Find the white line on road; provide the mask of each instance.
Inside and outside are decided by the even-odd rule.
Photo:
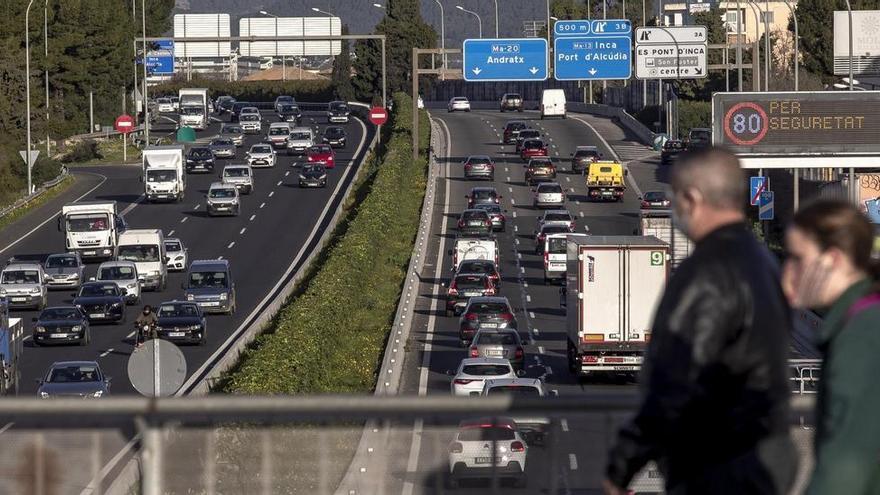
[[[0,429],[0,434],[4,433],[6,431],[11,428],[14,424],[14,422],[9,422],[1,428]]]
[[[240,230],[239,234],[242,235],[245,233],[246,229],[246,227],[245,227]]]
[[[517,204],[515,202],[515,198],[511,197],[510,200],[512,205],[513,205]]]
[[[529,312],[529,314],[530,318],[534,319],[535,317],[535,316],[534,312]]]
[[[539,346],[538,348],[539,354],[545,354],[545,348],[543,346]]]
[[[134,337],[135,333],[134,331],[130,332],[126,337],[126,338],[130,338]]]
[[[264,202],[258,207],[261,209],[265,207],[266,203]]]
[[[531,297],[530,295],[526,295],[526,298],[527,302],[531,302]]]
[[[227,247],[227,249],[231,249],[235,244],[235,241],[232,241]]]
[[[283,182],[284,181],[281,181],[279,180],[276,185],[277,186],[281,186]]]
[[[573,471],[578,469],[577,456],[573,453],[568,454],[569,460],[569,465],[571,470]]]
[[[270,194],[269,192],[268,197],[272,197],[274,195],[274,191],[270,191]]]
[[[520,244],[520,239],[516,238],[518,239],[515,239],[515,244],[518,245]]]
[[[512,214],[513,218],[517,218],[517,212],[515,211],[514,210]]]
[[[249,221],[253,222],[256,216],[254,213],[249,219]]]
[[[199,209],[201,205],[200,204],[196,204],[193,209],[195,210]]]
[[[180,222],[181,223],[185,223],[188,219],[188,217],[183,217]]]
[[[570,177],[567,176],[566,178],[566,182],[570,182]]]
[[[514,192],[513,191],[512,187],[508,187],[510,193]],[[510,178],[508,178],[508,181],[510,181]]]
[[[517,253],[517,257],[518,259],[522,259],[522,253]]]
[[[113,349],[115,348],[110,348],[100,354],[99,357],[105,357],[115,350]]]
[[[290,171],[286,171],[284,175],[285,177],[289,176]]]
[[[560,425],[563,432],[568,432],[569,430],[569,426],[567,420],[568,419],[562,418],[560,421]]]
[[[539,331],[538,328],[533,328],[533,332],[536,336],[539,335]]]
[[[584,213],[583,211],[579,211],[579,215],[580,217],[584,217]]]
[[[514,225],[514,232],[518,232],[518,226]]]
[[[528,282],[524,281],[523,280],[522,284],[524,288],[528,288]]]
[[[175,231],[174,230],[170,230],[172,231],[168,232],[167,237],[169,237],[173,236],[173,235]]]
[[[522,274],[525,274],[525,270],[524,267],[520,267],[520,270]]]

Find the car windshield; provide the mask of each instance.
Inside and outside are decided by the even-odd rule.
[[[203,109],[196,107],[184,107],[180,109],[180,113],[183,115],[199,115],[203,114]]]
[[[479,189],[472,192],[472,197],[476,199],[485,199],[494,197],[496,194],[494,190]]]
[[[130,266],[112,266],[99,268],[98,276],[98,280],[131,280],[136,278],[136,272],[134,268]]]
[[[195,304],[164,304],[159,307],[157,314],[157,318],[168,317],[193,317],[198,316],[198,310]]]
[[[81,287],[77,297],[91,297],[114,296],[118,295],[118,287],[114,284],[86,284]]]
[[[100,381],[100,373],[95,366],[65,366],[63,367],[53,367],[46,381],[50,383],[71,383],[94,382]]]
[[[108,215],[104,214],[83,214],[81,215],[72,215],[67,218],[67,223],[66,230],[69,232],[91,232],[104,231],[109,229]]]
[[[474,343],[477,345],[517,345],[517,340],[512,332],[508,332],[496,333],[497,332],[486,333],[480,332],[476,338]]]
[[[80,318],[79,311],[75,308],[49,308],[40,313],[38,320],[57,320],[76,319]]]
[[[349,110],[348,109],[347,105],[343,104],[337,104],[333,106],[332,105],[331,110],[337,112],[346,112]]]
[[[561,185],[551,184],[547,184],[545,185],[539,186],[538,191],[539,194],[554,194],[562,193]]]
[[[468,101],[467,98],[463,97],[454,97],[453,100],[455,102],[466,102]]]
[[[180,242],[173,241],[171,242],[166,241],[165,244],[165,248],[166,252],[177,252],[182,251],[182,246]]]
[[[118,252],[117,259],[121,261],[146,262],[156,262],[160,261],[159,256],[160,251],[159,246],[152,244],[146,244],[144,245],[126,245],[118,247]]]
[[[523,145],[524,148],[529,149],[535,149],[542,148],[543,146],[543,142],[539,140],[527,140]]]
[[[661,191],[651,191],[644,193],[644,200],[649,202],[662,201],[666,200],[666,194]]]
[[[226,139],[219,139],[212,141],[211,145],[214,146],[234,146],[234,144],[232,140]]]
[[[211,150],[208,148],[193,148],[190,152],[190,158],[201,159],[212,158],[213,156]]]
[[[296,132],[291,134],[290,138],[294,140],[310,140],[311,136],[307,133],[303,132]]]
[[[326,145],[317,145],[312,147],[311,147],[309,151],[311,153],[324,154],[331,153],[331,149],[330,146]]]
[[[325,135],[328,137],[333,138],[340,137],[344,134],[344,130],[340,128],[336,127],[326,128]]]
[[[707,142],[711,140],[711,132],[704,130],[691,130],[690,135],[690,140],[692,141]]]
[[[476,220],[483,220],[487,219],[487,213],[481,210],[469,210],[462,213],[461,218],[463,221]]]
[[[189,288],[226,288],[228,283],[227,274],[223,271],[200,271],[198,272],[191,272],[189,278]]]
[[[575,152],[575,157],[578,158],[593,157],[597,157],[598,156],[598,152],[594,150],[579,150]]]
[[[243,132],[241,128],[237,126],[224,126],[221,132],[221,133],[228,134],[240,134]]]
[[[154,170],[148,169],[146,173],[147,182],[150,183],[168,182],[172,182],[176,180],[176,170]]]
[[[541,233],[545,234],[566,233],[570,233],[570,228],[566,225],[546,225],[541,228]]]
[[[478,303],[471,303],[469,308],[469,312],[482,314],[503,313],[508,312],[508,308],[506,304],[502,303],[490,302],[480,302]]]
[[[250,151],[253,154],[268,154],[272,152],[272,149],[268,146],[253,146]]]
[[[259,121],[260,119],[259,115],[257,114],[243,114],[240,118],[240,120],[244,122]]]
[[[497,213],[501,213],[501,209],[500,205],[488,204],[485,204],[481,205],[476,205],[475,208],[486,211],[491,214]]]
[[[507,125],[507,129],[512,130],[522,130],[526,128],[526,127],[525,123],[519,122],[509,122]]]
[[[516,385],[505,385],[503,386],[493,386],[488,391],[488,395],[494,395],[507,394],[523,396],[541,396],[540,391],[537,387]]]
[[[519,137],[523,139],[527,139],[531,138],[538,137],[540,136],[540,132],[536,130],[526,129],[524,130],[523,130],[519,133]]]
[[[294,105],[290,104],[285,104],[280,107],[281,112],[284,113],[295,113],[298,109],[298,107]]]
[[[468,163],[473,164],[487,164],[491,163],[491,159],[488,157],[481,157],[477,156],[475,157],[473,156],[468,158]]]
[[[489,273],[493,271],[494,267],[491,262],[476,260],[467,260],[460,263],[459,270],[463,272],[484,273]]]
[[[3,271],[0,277],[0,283],[7,284],[39,284],[39,272],[36,270],[21,270],[13,269]]]
[[[45,264],[45,268],[74,268],[79,266],[79,265],[75,256],[68,255],[64,255],[58,256],[53,255],[48,257]]]
[[[555,222],[559,221],[570,222],[572,217],[567,213],[553,213],[547,212],[544,217],[544,222]]]
[[[278,96],[276,100],[276,103],[292,103],[296,100],[291,96],[285,95],[281,95],[283,96]]]
[[[465,365],[462,370],[463,373],[474,376],[499,376],[508,374],[512,371],[509,365],[488,364],[479,364],[475,365]]]
[[[506,427],[476,426],[462,429],[459,433],[458,438],[459,441],[509,441],[515,439],[515,434],[513,430]]]
[[[309,165],[307,164],[303,169],[303,173],[316,174],[323,174],[327,172],[324,166],[320,164],[313,164]]]
[[[566,253],[566,245],[567,243],[565,238],[557,237],[548,239],[548,249],[549,253],[554,254],[562,254]]]
[[[246,177],[250,175],[249,169],[242,167],[226,167],[223,173],[225,177]]]
[[[281,127],[277,127],[275,128],[271,128],[269,131],[269,135],[274,136],[284,135],[288,135],[290,134],[288,129],[286,128]]]
[[[485,287],[485,283],[483,277],[478,275],[465,275],[456,277],[455,281],[455,285],[459,290],[466,289],[481,289]]]
[[[521,99],[521,96],[518,94],[513,93],[511,94],[507,94],[506,97],[508,99]]]
[[[235,197],[236,190],[232,188],[212,188],[209,192],[209,198],[231,198]]]

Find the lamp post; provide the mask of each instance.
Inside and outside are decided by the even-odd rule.
[[[763,14],[764,20],[765,54],[765,92],[769,90],[769,83],[771,72],[770,36],[769,13],[769,0],[765,0],[765,10]]]
[[[851,92],[854,88],[853,79],[854,79],[853,68],[853,35],[852,14],[852,10],[850,0],[846,0],[846,4],[848,12],[848,61],[849,89]]]
[[[50,119],[49,96],[49,83],[48,60],[48,0],[45,0],[44,5],[44,57],[45,69],[44,73],[45,77],[45,97],[46,119],[46,154],[47,158],[50,157],[50,146],[49,125]]]
[[[789,0],[783,0],[790,11],[794,22],[794,90],[799,92],[799,38],[798,23],[795,10]]]
[[[456,8],[464,12],[472,15],[476,17],[478,22],[479,34],[479,38],[482,38],[482,22],[480,17],[476,12],[472,11],[466,9],[460,5],[457,5]]]
[[[28,190],[27,194],[30,195],[32,191],[32,170],[30,157],[32,148],[31,137],[31,119],[30,96],[30,68],[29,45],[29,11],[34,0],[30,0],[27,6],[25,17],[25,37],[26,69],[25,75],[26,83],[26,141],[26,159],[28,182],[27,184]]]
[[[447,55],[445,51],[445,22],[444,11],[443,6],[440,0],[435,0],[435,1],[440,9],[441,31],[441,40],[442,60],[442,69],[440,77],[441,80],[445,80],[445,73],[447,69]],[[497,20],[497,13],[496,18]]]
[[[495,14],[495,39],[499,38],[499,19],[498,4],[498,0],[494,0]]]
[[[263,9],[258,12],[262,15],[273,17],[275,20],[275,37],[278,38],[278,22],[279,16],[269,13]],[[284,56],[282,56],[282,80],[285,81],[286,79],[286,60]],[[277,57],[279,54],[278,40],[276,38],[275,43],[275,56]]]
[[[759,20],[758,12],[752,0],[747,0],[747,3],[751,9],[755,18],[755,38],[753,41],[753,51],[755,60],[753,62],[754,81],[753,85],[756,85],[757,90],[760,91],[760,59],[758,35],[758,27],[760,23]]]
[[[743,11],[741,8],[740,0],[737,0],[736,4],[737,12],[737,37],[736,58],[736,62],[738,70],[738,84],[737,88],[741,93],[743,90],[743,79],[742,56],[742,45],[743,41],[742,24],[742,19]]]
[[[149,145],[150,140],[149,129],[149,117],[147,75],[148,77],[146,60],[147,54],[147,45],[146,36],[147,38],[145,15],[145,0],[142,0],[142,24],[143,40],[142,53],[143,79],[143,94],[144,116],[144,126],[145,146]]]

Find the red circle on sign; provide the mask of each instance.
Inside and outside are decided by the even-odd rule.
[[[734,144],[742,146],[748,146],[756,144],[764,138],[768,130],[769,123],[768,118],[766,113],[758,104],[750,102],[742,102],[735,105],[726,113],[723,124],[724,133]],[[744,108],[748,108],[753,110],[761,116],[763,125],[759,133],[753,139],[742,139],[734,133],[730,126],[731,117],[739,110]]]
[[[123,114],[117,118],[115,122],[114,127],[118,132],[125,134],[132,132],[134,129],[134,120],[131,116]]]
[[[388,117],[386,109],[382,107],[371,107],[369,114],[369,121],[375,125],[382,125],[387,121]]]

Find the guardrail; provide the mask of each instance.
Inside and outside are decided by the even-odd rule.
[[[10,205],[0,210],[0,219],[10,214],[18,209],[26,206],[50,189],[56,186],[69,176],[69,172],[66,166],[62,166],[61,173],[59,176],[40,185],[33,193],[22,198]]]

